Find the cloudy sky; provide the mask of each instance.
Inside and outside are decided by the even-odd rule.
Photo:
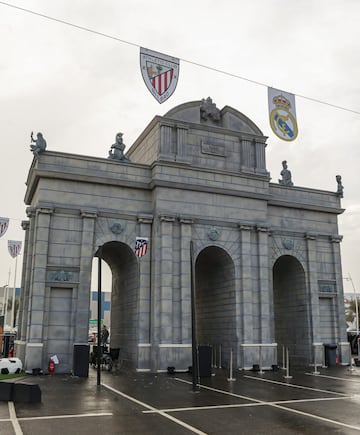
[[[22,220],[26,219],[24,199],[26,179],[33,157],[29,149],[31,131],[43,133],[50,150],[105,157],[118,131],[123,131],[125,144],[129,147],[155,115],[163,115],[176,105],[210,96],[220,109],[226,105],[232,106],[247,116],[268,136],[267,167],[274,182],[280,177],[281,161],[286,159],[295,185],[336,192],[336,174],[342,174],[344,189],[342,205],[346,210],[339,218],[339,231],[344,237],[342,245],[343,277],[351,276],[356,290],[360,292],[360,230],[358,226],[360,210],[359,144],[360,128],[360,2],[356,0],[251,0],[196,0],[169,1],[121,0],[11,0],[0,3],[0,106],[1,144],[0,174],[2,198],[0,216],[10,217],[10,227],[0,241],[0,286],[14,283],[15,260],[8,255],[7,240],[23,240]],[[139,66],[139,46],[180,58],[180,78],[174,95],[160,106],[144,85]],[[296,107],[300,136],[293,142],[280,141],[272,132],[268,120],[267,85],[296,94]],[[24,11],[19,7],[104,34],[96,34]],[[20,286],[22,256],[19,256],[16,285]],[[344,282],[345,291],[353,291],[349,280]]]

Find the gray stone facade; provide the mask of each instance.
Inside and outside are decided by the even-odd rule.
[[[97,254],[107,262],[112,272],[111,347],[120,347],[124,358],[138,371],[163,371],[172,365],[178,370],[187,370],[191,363],[191,280],[190,241],[194,244],[195,264],[197,337],[199,344],[208,344],[221,351],[222,366],[227,367],[232,348],[235,368],[249,369],[261,359],[262,367],[269,368],[280,360],[283,345],[289,349],[291,363],[310,364],[316,359],[321,364],[323,343],[337,343],[341,363],[347,364],[350,357],[345,328],[340,248],[337,217],[342,211],[339,196],[334,193],[315,189],[271,183],[265,160],[266,138],[254,123],[235,109],[226,106],[214,117],[204,115],[201,100],[177,106],[162,117],[155,117],[126,154],[129,161],[121,162],[110,159],[46,151],[34,159],[28,175],[25,201],[29,220],[22,223],[26,233],[17,350],[27,369],[40,367],[46,370],[50,356],[56,354],[60,361],[57,372],[72,371],[74,345],[87,342],[92,259]],[[151,250],[140,259],[134,255],[135,236],[149,237]]]

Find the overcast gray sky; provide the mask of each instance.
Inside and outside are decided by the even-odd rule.
[[[339,233],[345,236],[341,245],[344,276],[351,275],[356,289],[360,292],[360,243],[359,158],[360,114],[317,103],[306,98],[295,97],[299,134],[294,142],[283,142],[272,133],[268,120],[267,87],[195,65],[201,64],[299,95],[319,100],[360,112],[360,2],[356,0],[251,0],[195,0],[170,1],[68,0],[9,0],[8,4],[24,8],[87,28],[128,42],[122,42],[84,31],[13,8],[0,1],[0,117],[2,150],[0,163],[1,197],[0,216],[10,217],[10,228],[0,240],[0,286],[14,281],[15,260],[10,257],[7,248],[7,240],[23,240],[22,220],[26,219],[24,199],[26,179],[33,157],[29,149],[31,131],[42,132],[51,150],[106,157],[117,132],[122,131],[127,150],[155,115],[162,115],[175,106],[210,96],[219,108],[230,105],[247,116],[269,137],[266,156],[268,169],[274,182],[280,177],[281,161],[286,159],[295,185],[336,192],[335,174],[342,174],[344,189],[342,205],[346,210],[339,218]],[[180,58],[180,77],[174,95],[160,106],[144,85],[139,66],[139,46]],[[20,286],[22,255],[18,259],[17,286]],[[352,292],[351,282],[344,281],[344,290]]]

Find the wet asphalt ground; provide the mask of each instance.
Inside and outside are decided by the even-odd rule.
[[[137,373],[125,370],[110,373],[101,371],[101,386],[97,385],[97,369],[89,368],[89,378],[80,378],[69,375],[50,375],[28,376],[18,382],[38,383],[42,393],[42,403],[26,403],[0,402],[0,435],[84,435],[142,434],[161,435],[212,434],[220,435],[245,434],[318,434],[360,434],[360,367],[335,367],[318,370],[321,374],[312,374],[312,368],[294,370],[290,374],[293,378],[286,378],[283,369],[277,372],[267,371],[263,373],[244,371],[234,372],[233,377],[237,380],[229,380],[229,374],[226,370],[214,369],[214,375],[208,378],[202,378],[200,391],[193,392],[191,375],[187,373],[163,374]]]

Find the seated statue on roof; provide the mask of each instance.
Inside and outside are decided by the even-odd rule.
[[[37,135],[37,139],[35,140],[33,136],[33,132],[31,132],[31,139],[32,145],[31,143],[30,148],[36,158],[38,158],[39,154],[44,151],[45,151],[47,145],[45,140],[43,137],[42,133],[38,132]]]
[[[281,178],[283,179],[279,180],[279,184],[286,186],[293,186],[293,183],[291,179],[291,172],[292,171],[288,170],[287,163],[288,162],[284,160],[282,163],[283,168],[280,174],[283,177]]]
[[[125,145],[123,142],[123,138],[122,140],[123,133],[117,133],[116,137],[116,141],[112,146],[111,144],[111,149],[109,150],[109,154],[108,158],[120,161],[128,162],[130,161],[124,154]]]

